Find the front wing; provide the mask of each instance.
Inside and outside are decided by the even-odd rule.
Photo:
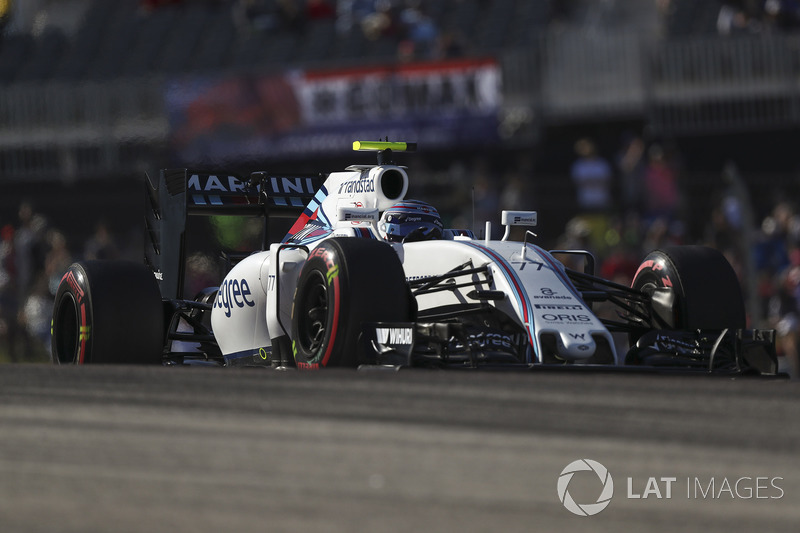
[[[717,331],[695,331],[653,330],[642,336],[628,352],[623,365],[598,364],[590,359],[584,362],[569,362],[528,363],[530,347],[526,338],[518,334],[456,322],[405,322],[401,323],[364,323],[359,355],[365,366],[399,369],[405,367],[450,368],[545,368],[568,367],[634,369],[643,371],[704,373],[734,375],[778,375],[778,368],[774,330],[741,329]]]

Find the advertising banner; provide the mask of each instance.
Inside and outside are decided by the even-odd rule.
[[[497,118],[502,99],[499,67],[495,61],[472,59],[363,68],[330,70],[294,70],[275,75],[242,75],[222,77],[196,77],[176,79],[167,85],[166,100],[175,155],[180,161],[193,164],[237,160],[263,160],[344,153],[350,149],[353,140],[389,139],[416,142],[427,149],[446,148],[492,143],[498,141]]]

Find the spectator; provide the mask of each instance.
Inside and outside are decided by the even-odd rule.
[[[374,0],[338,0],[337,5],[337,30],[341,33],[347,33],[353,28],[359,26],[364,18],[374,13]]]
[[[156,9],[166,6],[175,5],[180,5],[184,3],[184,0],[140,0],[140,8],[146,12],[151,12]]]
[[[624,213],[633,212],[640,212],[642,200],[642,185],[644,169],[646,165],[645,152],[645,142],[639,135],[625,134],[621,148],[617,156],[616,163],[620,178],[621,206]]]
[[[774,289],[768,301],[768,327],[775,329],[777,337],[776,341],[778,354],[785,358],[790,374],[796,377],[800,375],[800,358],[798,354],[800,347],[800,257],[796,257],[792,265],[783,271],[775,280]]]
[[[298,4],[298,0],[277,0],[277,11],[281,26],[292,31],[302,31],[305,26],[305,21],[304,12]]]
[[[772,275],[776,275],[782,272],[790,265],[788,235],[789,237],[789,225],[792,218],[792,209],[786,202],[780,202],[773,208],[772,213],[764,218],[761,224],[761,233],[753,251],[755,261],[755,265],[758,270],[765,271]]]
[[[594,142],[586,137],[576,141],[575,150],[577,157],[571,168],[571,177],[577,189],[577,200],[579,209],[583,211],[608,213],[612,205],[611,189],[612,185],[612,171],[608,162],[598,155]]]
[[[272,2],[265,0],[239,0],[234,7],[233,13],[233,17],[243,32],[248,33],[266,33],[278,29],[280,24],[279,17]]]
[[[48,280],[48,288],[52,297],[54,297],[61,279],[73,261],[70,253],[67,247],[67,242],[65,236],[59,230],[50,230],[47,237],[47,241],[49,245],[49,250],[45,257],[45,274]]]
[[[418,0],[408,5],[400,12],[400,23],[403,30],[404,37],[413,43],[416,57],[421,58],[429,58],[435,53],[435,45],[439,35],[438,29],[434,21],[422,8]]]
[[[3,226],[0,235],[0,338],[3,342],[0,346],[0,353],[6,353],[12,362],[17,360],[17,348],[16,344],[17,333],[18,292],[16,286],[16,265],[14,245],[14,227],[8,224]]]
[[[44,273],[40,272],[35,279],[31,292],[25,300],[19,316],[19,325],[24,328],[26,336],[26,345],[25,354],[27,358],[39,359],[43,357],[45,353],[49,353],[50,343],[50,323],[53,307],[53,298],[48,289],[48,282]]]
[[[116,259],[118,254],[116,246],[113,241],[112,236],[105,222],[101,221],[96,224],[95,232],[91,238],[87,241],[84,252],[84,258],[88,260],[101,259],[101,260]]]
[[[495,181],[490,174],[493,170],[487,160],[477,157],[473,163],[474,174],[473,175],[473,198],[475,213],[475,222],[478,226],[480,235],[483,236],[485,225],[487,221],[492,223],[492,238],[496,238],[500,236],[499,215],[499,206],[500,198]]]
[[[35,213],[31,204],[24,201],[20,206],[18,213],[19,221],[19,226],[14,234],[15,268],[17,279],[18,301],[23,301],[30,291],[34,281],[36,272],[40,270],[43,261],[42,254],[42,236],[46,223],[43,217]]]
[[[572,180],[575,186],[579,213],[584,223],[588,226],[590,235],[591,249],[595,254],[601,254],[605,247],[605,234],[609,226],[609,218],[613,211],[612,192],[613,173],[610,163],[598,154],[594,142],[587,138],[582,138],[575,143],[575,151],[577,158],[572,165],[570,171]]]
[[[307,20],[327,20],[335,18],[336,14],[336,10],[329,0],[307,0],[306,5],[305,12]]]
[[[680,203],[680,198],[677,180],[677,174],[675,170],[666,159],[664,151],[661,145],[653,144],[648,151],[648,161],[644,171],[644,184],[645,216],[649,219],[664,218],[670,222],[676,217]]]
[[[437,41],[435,50],[434,57],[443,59],[463,57],[466,52],[466,47],[464,43],[463,35],[455,29],[451,29],[441,33]]]
[[[725,36],[730,36],[739,34],[754,33],[760,31],[760,24],[742,9],[731,5],[723,5],[720,9],[717,20],[717,30],[720,35]]]
[[[392,4],[389,0],[378,0],[375,5],[375,10],[362,18],[360,22],[362,30],[367,39],[374,41],[378,40],[383,37],[396,35],[398,26],[394,10]]]
[[[4,29],[9,22],[11,18],[14,7],[14,0],[0,0],[0,37],[2,37]]]

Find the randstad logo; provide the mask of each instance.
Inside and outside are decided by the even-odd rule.
[[[608,506],[613,495],[614,486],[612,477],[606,468],[598,462],[590,459],[581,459],[572,462],[563,469],[558,479],[557,488],[559,499],[568,511],[580,516],[592,516],[598,514]],[[577,503],[569,493],[568,487],[575,473],[581,471],[591,471],[596,474],[602,486],[596,502],[590,503]]]

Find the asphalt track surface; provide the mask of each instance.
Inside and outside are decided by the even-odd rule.
[[[526,373],[409,371],[393,372],[324,371],[303,373],[250,369],[111,367],[53,367],[45,365],[7,365],[0,367],[0,532],[273,532],[367,532],[668,531],[739,532],[796,531],[800,520],[800,386],[797,381],[551,372]],[[582,517],[571,514],[560,501],[556,484],[564,467],[584,457],[605,465],[614,482],[613,499],[598,515]],[[575,503],[595,503],[604,485],[592,471],[577,472],[566,486]]]

